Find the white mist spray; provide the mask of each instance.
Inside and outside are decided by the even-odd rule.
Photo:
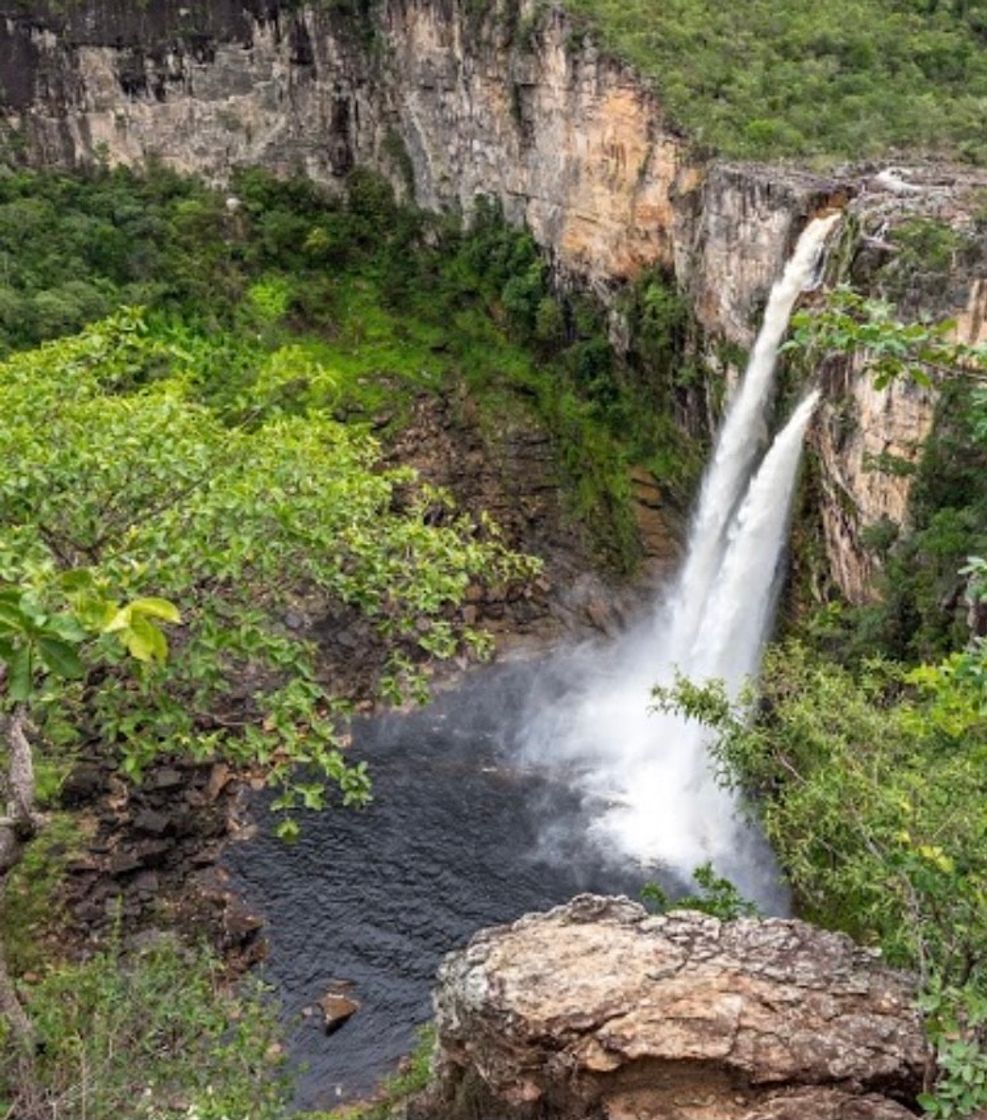
[[[733,796],[717,784],[709,769],[704,729],[676,716],[650,712],[651,690],[656,683],[670,683],[677,669],[696,681],[721,677],[732,691],[757,670],[771,612],[773,586],[784,542],[805,432],[819,398],[814,393],[798,407],[752,477],[766,423],[773,371],[795,300],[811,278],[834,217],[816,220],[806,228],[781,280],[775,286],[744,380],[729,408],[702,491],[685,564],[671,596],[657,605],[653,620],[605,650],[585,648],[562,655],[555,667],[568,685],[561,696],[534,695],[521,742],[523,759],[559,770],[584,795],[594,838],[616,857],[668,868],[686,876],[707,860],[768,909],[780,905],[771,855],[757,833],[739,817]]]

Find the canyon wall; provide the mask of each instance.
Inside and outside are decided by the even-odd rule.
[[[485,18],[470,16],[470,0],[378,0],[371,21],[334,6],[241,8],[230,0],[212,0],[186,7],[169,0],[129,6],[124,0],[85,0],[67,5],[31,0],[29,17],[22,6],[0,7],[0,72],[8,122],[32,162],[62,165],[92,161],[139,164],[152,158],[221,183],[237,165],[261,164],[283,174],[298,170],[331,187],[356,165],[375,167],[425,208],[469,210],[478,193],[498,196],[510,220],[527,223],[562,268],[605,290],[658,263],[675,270],[694,296],[704,327],[744,343],[759,298],[783,261],[796,225],[836,187],[808,176],[711,164],[694,153],[634,73],[601,53],[557,9],[536,17],[534,0],[521,6],[504,0]]]
[[[260,164],[284,175],[296,170],[335,187],[355,165],[372,167],[389,177],[399,192],[428,208],[468,210],[479,193],[497,196],[510,220],[527,223],[563,276],[588,284],[605,298],[650,267],[663,266],[687,289],[710,356],[749,347],[767,291],[808,215],[833,203],[871,214],[902,201],[892,188],[854,174],[832,179],[785,168],[722,164],[700,154],[667,118],[657,97],[631,70],[601,52],[565,13],[532,0],[500,0],[490,7],[470,0],[358,0],[294,6],[270,0],[0,0],[0,71],[7,144],[33,163],[73,165],[99,160],[136,165],[154,159],[222,184],[237,165]],[[918,447],[933,419],[932,399],[904,388],[877,395],[861,377],[849,377],[831,403],[816,436],[824,467],[824,520],[831,570],[851,598],[866,598],[872,568],[860,543],[860,528],[881,516],[905,517],[908,479],[874,474],[864,468],[874,453]],[[833,418],[855,411],[855,441]],[[982,310],[970,313],[973,333],[985,332]],[[921,207],[925,185],[905,200]]]

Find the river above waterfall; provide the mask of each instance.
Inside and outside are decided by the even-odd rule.
[[[370,1091],[415,1044],[415,1028],[430,1018],[430,994],[442,955],[463,945],[473,932],[564,901],[582,891],[635,895],[655,871],[610,863],[586,836],[592,805],[561,781],[517,768],[510,745],[530,684],[530,665],[483,669],[418,713],[357,721],[352,756],[370,762],[375,802],[362,811],[335,809],[303,815],[301,839],[290,847],[274,838],[265,794],[257,797],[257,839],[230,848],[227,863],[245,900],[266,919],[270,954],[262,973],[283,1005],[291,1064],[299,1068],[297,1105],[322,1109]],[[319,1015],[302,1014],[340,980],[349,982],[361,1008],[341,1030],[327,1037]]]

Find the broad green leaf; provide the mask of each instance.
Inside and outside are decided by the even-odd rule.
[[[16,702],[24,702],[28,700],[32,691],[33,665],[33,652],[30,644],[26,643],[16,649],[8,665],[8,681],[7,688],[9,697]]]
[[[127,630],[131,626],[132,618],[132,607],[129,605],[116,609],[116,612],[102,628],[104,633],[115,633]]]
[[[88,569],[82,568],[64,572],[59,578],[59,583],[66,592],[77,592],[90,589],[94,583],[93,573]]]
[[[81,677],[84,672],[84,666],[75,649],[67,642],[57,638],[43,637],[39,638],[38,646],[41,659],[48,669],[59,677],[73,679]]]
[[[76,616],[83,627],[91,632],[104,633],[109,632],[109,627],[117,616],[119,607],[115,601],[92,596],[81,595],[74,599],[74,605]]]
[[[134,600],[129,606],[132,613],[158,618],[176,624],[181,622],[181,615],[176,606],[167,600],[155,597],[145,597]]]
[[[163,661],[167,658],[168,648],[167,641],[162,631],[142,615],[133,618],[130,627],[121,631],[120,636],[132,656],[141,661],[148,662],[155,660]]]
[[[54,634],[65,642],[78,643],[86,639],[86,632],[72,615],[63,615],[53,616],[46,625],[45,630]]]
[[[22,612],[18,604],[4,599],[0,599],[0,630],[9,632],[20,633],[27,628],[29,621]]]
[[[22,613],[30,623],[36,626],[43,626],[47,620],[47,615],[42,605],[35,594],[29,592],[22,595],[20,601],[20,608]]]

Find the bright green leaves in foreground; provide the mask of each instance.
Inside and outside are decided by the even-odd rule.
[[[140,598],[124,606],[98,595],[91,574],[85,570],[68,571],[58,582],[66,602],[56,614],[41,605],[41,600],[35,592],[0,585],[0,661],[7,669],[6,696],[15,703],[26,703],[39,683],[50,675],[56,681],[78,680],[86,675],[86,667],[79,650],[88,639],[111,634],[133,658],[141,662],[165,661],[168,653],[167,640],[157,621],[176,623],[181,621],[177,607],[164,599]],[[49,604],[57,597],[48,595]]]
[[[936,323],[917,321],[903,323],[896,318],[893,306],[885,301],[869,298],[847,286],[840,286],[829,294],[824,305],[818,308],[799,312],[793,317],[791,338],[783,349],[798,352],[809,366],[829,353],[860,354],[864,359],[864,371],[872,373],[876,389],[886,388],[896,377],[907,376],[928,387],[936,373],[955,374],[957,370],[987,367],[987,345],[973,346],[955,342],[950,337],[957,324],[948,320]]]
[[[321,674],[315,640],[286,624],[289,613],[315,619],[334,602],[365,616],[379,648],[379,686],[393,702],[423,695],[429,659],[487,652],[486,637],[458,624],[454,610],[472,581],[504,584],[529,577],[536,565],[507,551],[493,525],[456,514],[446,497],[418,484],[413,471],[378,469],[376,443],[363,430],[342,426],[309,401],[319,370],[293,368],[288,354],[244,382],[257,390],[226,416],[204,403],[223,371],[208,360],[208,345],[178,346],[169,334],[150,330],[139,312],[127,309],[81,334],[9,358],[0,369],[0,460],[11,466],[0,478],[0,584],[18,590],[4,592],[1,637],[11,668],[7,699],[21,697],[36,661],[50,671],[35,704],[38,719],[123,748],[125,768],[136,774],[158,750],[223,753],[243,763],[261,763],[286,785],[281,808],[317,802],[311,785],[296,785],[290,775],[300,764],[341,787],[345,801],[359,804],[370,793],[366,773],[345,761],[339,723],[348,703]],[[79,642],[93,634],[98,657],[79,658]],[[140,664],[136,678],[124,669],[130,656]]]
[[[969,663],[970,673],[946,669],[923,671],[949,676],[945,687],[923,676],[917,689],[908,686],[908,672],[883,662],[873,662],[858,676],[812,656],[795,643],[769,652],[760,683],[756,722],[747,719],[748,700],[738,706],[728,703],[719,689],[707,689],[684,683],[659,697],[711,726],[716,734],[716,753],[726,775],[756,801],[759,816],[798,897],[812,916],[881,945],[895,963],[921,964],[951,981],[961,980],[971,963],[987,971],[987,763],[987,691],[983,687],[987,648],[981,643],[956,657]],[[944,701],[964,718],[944,721],[939,707]]]
[[[50,617],[43,612],[34,597],[17,589],[0,589],[0,662],[7,667],[7,694],[14,702],[23,703],[31,696],[36,669],[67,679],[82,677],[84,671],[82,662],[75,647],[85,636],[85,632],[71,615],[59,614]]]

